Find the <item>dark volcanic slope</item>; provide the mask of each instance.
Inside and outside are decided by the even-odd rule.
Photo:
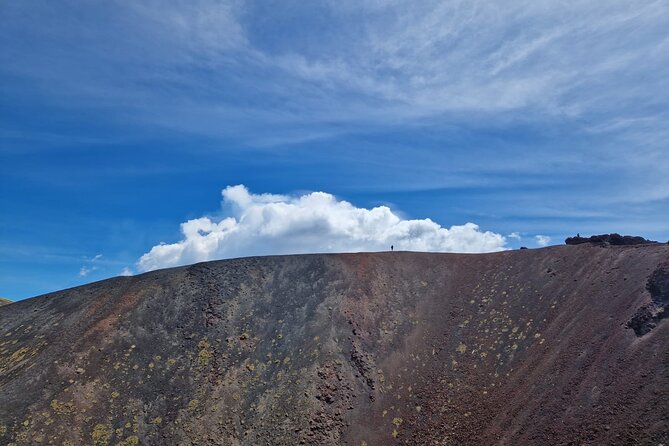
[[[0,307],[0,444],[113,445],[294,445],[298,444],[411,445],[669,445],[669,324],[663,317],[669,291],[669,245],[603,247],[580,245],[479,255],[396,253],[271,257],[212,262],[131,277],[121,277]]]

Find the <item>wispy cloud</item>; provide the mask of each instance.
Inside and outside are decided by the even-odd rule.
[[[79,271],[79,277],[86,277],[90,273],[99,269],[98,263],[102,259],[103,255],[102,254],[98,254],[91,258],[85,258],[85,262],[86,264],[81,267]]]
[[[62,5],[32,5],[13,3],[4,9],[6,34],[24,42],[39,42],[29,46],[15,45],[0,58],[3,72],[33,81],[46,97],[66,98],[68,106],[101,107],[129,121],[216,138],[234,138],[248,149],[309,143],[355,133],[376,133],[415,126],[470,132],[495,132],[528,123],[547,134],[555,127],[568,127],[567,140],[533,154],[530,148],[502,163],[505,153],[500,153],[490,168],[500,171],[533,171],[605,166],[611,174],[647,178],[667,188],[665,146],[669,69],[669,6],[663,0],[634,5],[622,0],[550,2],[518,0],[501,6],[487,1],[388,1],[287,3],[282,6],[257,2],[200,0],[193,2],[144,0],[111,8],[65,1]],[[92,17],[105,18],[106,26],[96,26],[97,20],[70,22],[82,8]],[[648,187],[635,187],[629,192],[641,200],[662,197],[657,193],[647,195]],[[268,16],[278,16],[281,20],[267,21]]]
[[[96,267],[90,267],[82,266],[79,272],[79,276],[81,277],[85,277],[91,272],[97,269]]]
[[[547,246],[551,241],[551,237],[543,235],[536,235],[535,237],[537,245],[541,247]]]
[[[157,110],[186,108],[224,119],[232,113],[252,114],[260,127],[276,122],[310,122],[324,126],[337,121],[353,125],[361,122],[404,121],[451,113],[485,112],[489,113],[528,110],[559,117],[582,115],[596,116],[599,127],[619,119],[612,106],[640,115],[642,103],[656,102],[666,77],[669,7],[662,1],[633,4],[623,1],[571,1],[559,4],[545,1],[515,1],[501,6],[487,1],[361,2],[315,2],[308,6],[289,3],[283,6],[211,0],[159,2],[147,0],[93,10],[89,13],[110,15],[106,28],[83,21],[71,30],[56,18],[47,28],[33,32],[72,44],[73,52],[65,54],[52,70],[42,70],[36,59],[38,49],[6,62],[5,70],[43,77],[69,84],[73,94],[118,102],[151,119],[162,119]],[[7,23],[20,16],[23,6],[13,4],[6,12]],[[280,30],[263,19],[272,12],[282,14]],[[32,13],[33,20],[54,13],[45,5]],[[95,38],[96,54],[82,37],[84,32]],[[308,26],[318,14],[327,15],[329,22]],[[65,8],[92,8],[83,4],[66,2]],[[96,72],[112,68],[115,80]],[[286,101],[280,111],[271,105],[281,99]],[[630,88],[643,77],[644,88]],[[258,81],[271,73],[272,83]],[[248,95],[241,102],[236,91]],[[622,42],[619,35],[631,36]],[[255,31],[261,26],[266,35]],[[318,45],[308,45],[312,38]]]

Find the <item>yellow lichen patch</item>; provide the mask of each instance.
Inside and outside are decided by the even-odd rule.
[[[139,440],[137,436],[133,435],[128,437],[124,440],[118,443],[117,442],[117,446],[135,446],[139,444]]]
[[[107,446],[111,440],[112,434],[112,430],[111,426],[103,424],[96,424],[93,429],[91,436],[95,446]]]
[[[210,358],[213,356],[213,352],[209,349],[210,345],[205,338],[198,343],[198,350],[199,348],[198,357],[198,361],[201,366],[206,366],[209,362]]]
[[[403,423],[403,419],[399,417],[394,417],[392,423],[397,427],[398,427]]]
[[[392,437],[395,438],[397,438],[399,434],[399,433],[395,428],[392,433]]]
[[[20,432],[15,435],[15,440],[21,444],[27,444],[28,440],[28,433],[26,432]],[[16,443],[10,443],[10,445],[8,446],[16,446]]]
[[[462,343],[460,343],[456,349],[457,352],[461,353],[465,353],[467,349],[466,345]]]
[[[152,424],[156,425],[160,425],[162,422],[162,417],[158,416],[152,420]]]
[[[199,404],[199,400],[195,399],[191,400],[190,400],[188,404],[188,410],[193,411],[197,408]]]
[[[73,413],[75,409],[73,402],[60,402],[54,399],[50,404],[51,409],[57,414],[64,415]]]
[[[10,355],[10,361],[13,362],[19,362],[23,360],[26,355],[30,350],[28,347],[22,347]]]
[[[117,391],[113,391],[111,394],[111,396],[113,399],[118,398],[118,396],[121,394]]]

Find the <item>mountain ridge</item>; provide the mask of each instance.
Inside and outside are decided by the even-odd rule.
[[[36,443],[151,444],[458,444],[655,444],[667,441],[667,322],[662,319],[640,337],[628,325],[643,306],[661,312],[647,290],[649,278],[669,260],[669,246],[591,246],[586,244],[484,254],[388,253],[324,254],[242,258],[160,270],[132,277],[119,277],[14,303],[0,309],[0,393],[5,404],[0,409],[0,440],[15,445]]]

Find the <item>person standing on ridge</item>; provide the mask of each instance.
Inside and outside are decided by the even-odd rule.
[[[394,247],[392,244],[391,247],[391,253],[394,249]]]

